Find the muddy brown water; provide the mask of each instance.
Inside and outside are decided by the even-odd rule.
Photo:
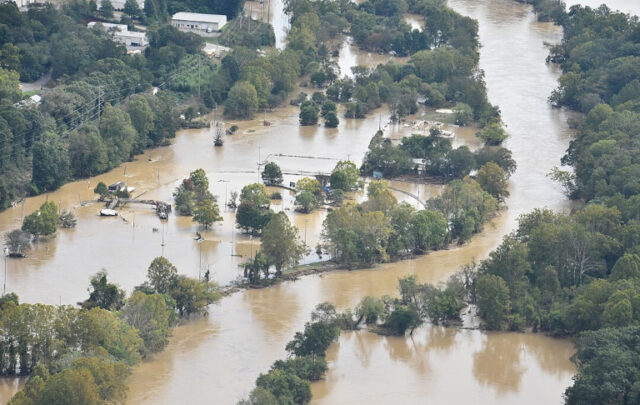
[[[175,329],[168,348],[135,368],[130,380],[130,404],[210,403],[233,404],[249,392],[258,374],[267,370],[274,360],[285,357],[284,344],[303,326],[315,304],[328,300],[341,308],[353,306],[365,295],[396,294],[397,277],[414,273],[421,282],[441,282],[465,264],[484,258],[516,224],[517,216],[536,207],[570,208],[559,187],[545,176],[558,163],[570,139],[566,112],[550,109],[545,100],[554,87],[559,72],[544,63],[547,52],[542,42],[558,42],[562,32],[554,25],[537,23],[530,8],[507,0],[450,0],[451,7],[480,21],[481,67],[485,72],[491,102],[499,105],[511,137],[507,143],[520,167],[511,180],[509,207],[466,246],[431,253],[418,259],[382,265],[370,270],[342,271],[304,278],[266,289],[246,291],[223,299],[206,318],[193,320]],[[17,292],[23,301],[71,304],[86,298],[89,276],[104,267],[109,271],[110,278],[129,291],[144,280],[148,263],[163,252],[183,273],[194,277],[209,267],[213,279],[225,284],[239,276],[238,265],[258,247],[258,243],[233,229],[233,213],[223,209],[224,222],[204,234],[206,240],[198,244],[193,238],[198,228],[187,218],[172,216],[163,226],[149,208],[124,208],[121,218],[98,218],[99,205],[80,206],[79,202],[93,198],[92,190],[99,180],[109,183],[125,179],[143,198],[170,201],[173,188],[192,170],[202,166],[211,177],[211,189],[223,204],[230,192],[258,179],[257,162],[266,158],[278,162],[286,173],[330,171],[337,159],[350,158],[359,163],[374,132],[389,119],[384,109],[363,120],[341,120],[339,128],[298,127],[296,107],[284,107],[266,115],[272,126],[262,127],[262,116],[251,122],[240,122],[238,134],[227,137],[223,148],[214,148],[209,130],[182,131],[171,146],[155,149],[104,175],[69,184],[49,195],[27,199],[23,213],[29,213],[48,198],[75,212],[79,220],[77,229],[60,231],[55,239],[38,245],[26,260],[8,260],[7,290]],[[425,326],[410,338],[380,337],[366,332],[344,333],[328,352],[330,370],[325,380],[313,385],[314,403],[422,403],[431,399],[436,403],[561,403],[561,395],[576,370],[569,359],[574,349],[570,342],[534,335],[459,330]],[[293,214],[291,194],[282,190],[284,200],[273,208],[287,212],[312,247],[318,242],[325,210],[306,215]],[[387,61],[389,56],[363,53],[345,42],[339,66]],[[0,232],[19,226],[23,209],[19,206],[0,214]],[[436,195],[439,187],[394,182],[394,186],[422,196]],[[0,401],[5,402],[19,385],[13,378],[0,384]],[[455,142],[478,146],[472,130],[460,128]],[[388,125],[384,132],[395,139],[411,131],[402,125]],[[417,203],[400,192],[398,198]],[[300,178],[291,174],[284,181]],[[311,254],[305,261],[318,260]]]

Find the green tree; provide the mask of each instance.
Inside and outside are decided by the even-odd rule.
[[[168,337],[170,333],[170,317],[171,309],[167,307],[165,297],[159,294],[154,294],[148,295],[142,292],[134,292],[132,296],[127,300],[120,314],[126,322],[137,330],[144,343],[146,353],[158,352],[164,348],[168,342]]]
[[[482,188],[497,199],[501,201],[510,195],[508,188],[507,174],[500,166],[493,162],[489,162],[480,168],[477,173],[476,179]]]
[[[0,99],[4,99],[8,100],[12,102],[16,102],[20,100],[22,96],[22,93],[19,86],[19,76],[18,72],[0,67]]]
[[[330,183],[332,189],[340,189],[344,191],[349,191],[355,188],[358,184],[360,173],[355,164],[350,161],[339,161],[334,168],[331,174]]]
[[[100,134],[106,147],[108,159],[112,166],[116,166],[130,159],[138,135],[135,129],[132,125],[129,115],[124,111],[110,105],[106,103],[99,125]]]
[[[325,126],[329,128],[334,128],[338,127],[339,123],[339,121],[338,117],[336,113],[332,111],[331,111],[326,114],[325,119]]]
[[[269,221],[273,213],[271,210],[257,206],[251,201],[240,202],[236,212],[236,222],[238,227],[254,234],[259,233]]]
[[[303,380],[318,381],[323,377],[328,368],[326,360],[321,357],[302,356],[300,357],[292,358],[285,360],[278,360],[272,364],[271,371],[279,370],[285,373],[293,374]]]
[[[301,110],[299,116],[300,125],[305,126],[309,126],[318,124],[318,110],[316,105],[314,101],[306,100],[301,105]]]
[[[99,13],[102,17],[107,18],[112,18],[114,15],[114,9],[113,5],[110,0],[101,0],[100,5]]]
[[[295,199],[296,209],[304,213],[308,213],[312,211],[319,205],[318,201],[314,194],[307,190],[302,191],[297,193]]]
[[[223,220],[219,213],[218,205],[210,200],[206,200],[201,202],[195,210],[193,219],[197,222],[205,227],[205,230],[214,223]]]
[[[266,188],[263,184],[257,183],[253,183],[243,187],[240,194],[240,203],[250,203],[262,208],[268,208],[271,200],[268,193]]]
[[[216,292],[216,286],[204,280],[199,280],[188,278],[184,276],[180,276],[171,293],[172,298],[176,301],[176,308],[181,316],[188,316],[192,314],[206,314],[208,306],[220,299],[220,294]]]
[[[274,162],[268,162],[265,166],[261,175],[264,182],[268,185],[280,185],[283,181],[283,176],[280,167]]]
[[[108,188],[104,182],[99,182],[94,189],[94,193],[100,195],[100,198],[103,199],[110,194]]]
[[[51,201],[47,201],[41,205],[38,211],[32,213],[25,217],[22,226],[22,230],[28,232],[37,238],[40,236],[49,236],[55,234],[59,221],[58,209],[55,203]]]
[[[356,325],[363,321],[367,324],[375,324],[385,313],[385,308],[383,302],[380,300],[370,296],[365,296],[360,302],[356,308],[356,315],[358,318]]]
[[[67,179],[69,175],[69,161],[67,152],[61,144],[52,140],[53,141],[37,142],[33,145],[32,174],[32,181],[39,192],[51,191],[60,187]]]
[[[153,260],[148,269],[147,274],[147,278],[150,284],[157,293],[164,294],[170,294],[172,290],[175,286],[178,280],[177,269],[170,261],[163,257],[158,257]]]
[[[107,279],[107,273],[104,271],[100,271],[91,278],[90,282],[91,286],[89,290],[90,294],[89,298],[81,304],[83,308],[90,309],[96,307],[113,311],[120,309],[122,307],[125,295],[125,291],[121,289],[115,284],[109,283]]]
[[[224,114],[230,118],[249,119],[253,118],[258,108],[258,97],[255,87],[250,83],[246,81],[239,81],[232,87],[226,100]]]
[[[640,278],[640,256],[636,254],[627,253],[617,260],[611,271],[611,280],[636,279]]]
[[[98,405],[101,403],[97,386],[94,378],[88,369],[69,369],[52,375],[47,381],[39,395],[38,403],[54,405],[66,405],[70,404],[79,405]]]
[[[101,400],[108,403],[113,402],[121,402],[125,400],[128,388],[126,384],[126,378],[130,373],[130,369],[124,363],[105,360],[95,357],[83,357],[74,361],[71,366],[71,370],[86,370],[90,372],[93,377],[98,389],[98,394]]]
[[[147,146],[151,139],[151,132],[155,129],[155,125],[154,125],[156,118],[155,114],[146,98],[142,97],[135,97],[130,103],[128,107],[128,113],[131,119],[131,123],[136,130],[139,138],[138,143],[143,147]],[[138,7],[137,0],[128,0],[125,4],[125,13],[127,13],[127,7],[131,5]],[[138,10],[133,12],[140,13],[139,7]]]
[[[415,328],[420,324],[420,318],[418,313],[414,308],[399,306],[393,310],[385,322],[385,327],[389,329],[399,336],[403,336],[408,328],[412,334]]]
[[[297,228],[291,224],[285,213],[281,212],[273,215],[262,231],[261,242],[261,250],[275,267],[277,275],[281,274],[282,270],[289,266],[297,264],[304,253],[305,247],[298,234]]]
[[[309,381],[303,380],[295,375],[278,370],[274,370],[266,374],[261,374],[256,381],[256,386],[269,392],[277,399],[277,403],[282,404],[307,404],[311,398],[311,390]]]
[[[484,128],[476,134],[477,137],[484,141],[485,145],[495,146],[500,144],[509,137],[506,132],[503,128],[499,123],[491,123]]]
[[[286,345],[286,351],[298,357],[302,356],[323,357],[331,343],[338,338],[340,331],[337,326],[321,321],[310,323],[305,324],[304,332],[296,332],[293,340]]]
[[[137,1],[138,0],[126,0],[126,1],[124,5],[124,13],[128,14],[131,18],[140,18],[142,15],[142,11]]]
[[[508,324],[511,308],[510,293],[506,283],[500,276],[492,275],[483,275],[478,278],[476,287],[476,300],[478,309],[484,320],[488,329],[495,330],[501,330]]]
[[[447,221],[443,214],[439,212],[431,210],[421,210],[414,215],[410,224],[410,230],[416,249],[425,252],[430,249],[436,249],[442,247],[447,237]]]

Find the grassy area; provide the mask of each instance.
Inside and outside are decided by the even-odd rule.
[[[31,97],[31,96],[40,94],[41,90],[37,89],[33,90],[31,90],[29,91],[23,92],[23,96],[26,97]]]
[[[433,111],[429,111],[422,115],[420,119],[423,120],[441,122],[449,124],[455,124],[455,120],[456,114],[437,113],[434,109]]]

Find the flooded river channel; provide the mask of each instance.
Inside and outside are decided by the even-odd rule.
[[[432,253],[419,259],[382,265],[370,270],[337,272],[307,277],[266,289],[246,291],[224,298],[206,318],[191,321],[175,329],[168,348],[136,367],[130,381],[129,404],[233,404],[249,392],[258,374],[266,371],[274,360],[285,357],[284,345],[305,324],[314,305],[327,300],[342,308],[353,306],[365,295],[395,294],[398,277],[414,273],[421,282],[440,282],[472,260],[483,259],[515,225],[517,216],[536,207],[569,209],[560,188],[545,176],[558,163],[571,137],[564,112],[551,109],[545,100],[556,84],[558,71],[544,63],[547,51],[542,42],[555,43],[561,39],[561,30],[553,25],[537,23],[529,7],[507,0],[449,0],[454,9],[479,21],[482,46],[480,65],[485,72],[490,101],[499,106],[511,137],[507,143],[519,165],[512,179],[508,208],[466,246]],[[147,266],[154,257],[164,254],[184,274],[195,276],[209,268],[213,279],[224,285],[240,276],[239,266],[259,245],[234,229],[234,213],[223,209],[224,222],[203,234],[205,241],[198,244],[193,238],[198,228],[189,218],[171,216],[164,226],[148,208],[127,207],[118,218],[98,218],[99,204],[80,206],[80,202],[94,198],[92,190],[99,181],[108,183],[124,180],[146,199],[172,200],[172,191],[189,172],[202,166],[210,176],[211,188],[221,205],[245,184],[259,180],[258,161],[276,161],[282,168],[287,182],[305,173],[329,172],[337,160],[349,158],[359,164],[375,131],[389,120],[384,109],[363,120],[342,120],[338,129],[298,126],[298,107],[283,107],[265,116],[273,125],[262,127],[262,117],[250,122],[240,122],[237,135],[227,136],[223,148],[214,148],[209,130],[182,131],[170,147],[155,149],[104,175],[63,186],[59,191],[27,200],[24,205],[0,213],[0,233],[19,226],[22,218],[48,198],[77,213],[78,228],[60,231],[55,239],[38,245],[26,260],[8,260],[7,290],[18,294],[22,301],[70,305],[86,298],[89,277],[104,267],[112,280],[129,291],[144,280]],[[330,370],[325,380],[312,386],[315,404],[385,403],[439,403],[522,404],[561,403],[561,395],[576,370],[569,359],[574,350],[570,342],[537,335],[486,332],[425,326],[407,338],[381,337],[364,332],[344,333],[328,352]],[[305,215],[293,214],[293,196],[283,190],[283,201],[273,208],[288,213],[312,248],[318,242],[325,211]],[[385,62],[390,57],[363,53],[345,41],[338,63],[345,74],[349,64]],[[427,198],[439,192],[438,186],[397,183],[393,186]],[[286,32],[286,19],[276,11],[283,3],[273,0],[271,17],[277,33]],[[458,128],[456,142],[478,146],[471,129]],[[0,387],[0,402],[5,402],[15,389],[10,380]],[[403,126],[387,126],[384,133],[395,138],[407,133]],[[399,198],[415,203],[409,196],[398,192]],[[318,260],[312,254],[305,261]]]

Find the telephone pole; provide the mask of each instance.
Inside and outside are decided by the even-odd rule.
[[[201,98],[201,77],[200,60],[201,55],[198,55],[198,98]]]

